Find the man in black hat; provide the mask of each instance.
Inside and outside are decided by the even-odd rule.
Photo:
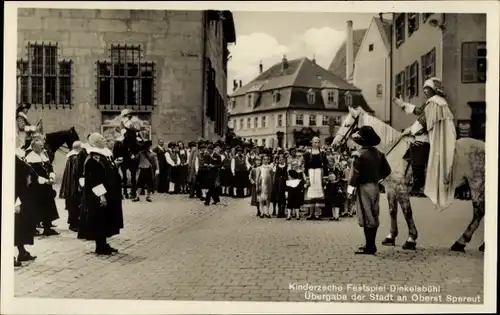
[[[159,169],[159,173],[157,183],[157,189],[158,193],[167,193],[169,188],[168,174],[167,173],[168,165],[165,157],[166,149],[164,145],[164,140],[159,138],[157,147],[153,151],[157,156]]]
[[[231,164],[232,158],[231,151],[231,147],[227,145],[224,146],[224,151],[221,156],[222,158],[222,164],[220,176],[221,185],[222,191],[222,195],[229,196],[233,196],[233,175],[231,171]]]
[[[158,159],[155,153],[151,150],[152,142],[151,140],[146,140],[144,145],[144,149],[139,152],[139,164],[138,168],[139,172],[138,181],[138,188],[145,189],[146,193],[146,202],[152,202],[150,196],[154,188],[155,178],[157,176],[160,174],[159,170],[159,166]],[[138,195],[133,201],[135,202],[140,201],[140,197]]]
[[[246,161],[246,159],[243,153],[243,149],[240,145],[236,149],[236,155],[232,158],[231,165],[231,169],[233,176],[236,189],[236,197],[240,198],[244,198],[245,194],[245,189],[248,185],[247,184],[249,181],[248,171],[249,171]]]
[[[22,103],[17,107],[16,112],[16,119],[18,134],[18,141],[19,145],[21,145],[23,149],[27,149],[31,143],[33,134],[36,132],[36,126],[30,124],[27,115],[28,112],[31,107],[31,103]]]
[[[196,156],[193,160],[193,168],[195,177],[190,196],[193,197],[195,196],[201,200],[204,200],[202,189],[204,185],[203,181],[205,177],[204,171],[205,173],[205,162],[206,148],[207,146],[205,140],[199,140],[197,146],[197,151]]]
[[[353,153],[353,159],[350,176],[348,182],[348,194],[349,198],[355,195],[359,226],[363,227],[366,241],[366,245],[358,249],[355,254],[375,254],[377,250],[375,243],[377,231],[379,226],[379,196],[380,198],[379,183],[391,174],[391,169],[384,154],[374,147],[379,144],[381,140],[371,126],[363,126],[352,134],[352,140],[362,147]]]
[[[207,149],[208,153],[207,158],[207,164],[206,181],[208,185],[208,190],[206,194],[205,200],[205,204],[207,207],[210,203],[210,200],[213,199],[213,204],[216,204],[220,202],[219,194],[220,182],[220,170],[222,162],[220,151],[221,143],[217,142],[213,145],[209,144]]]

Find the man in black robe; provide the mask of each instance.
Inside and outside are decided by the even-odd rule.
[[[14,257],[14,266],[18,267],[22,266],[21,262],[34,260],[37,256],[33,256],[23,247],[26,245],[34,245],[34,240],[35,230],[37,222],[36,211],[36,204],[31,196],[32,192],[32,187],[31,183],[38,181],[38,177],[35,171],[27,164],[16,155],[15,160],[15,211],[14,244],[18,250],[18,254],[17,261]]]
[[[66,204],[66,209],[68,212],[68,218],[69,230],[77,233],[79,218],[80,208],[82,195],[81,190],[82,188],[79,181],[81,174],[79,171],[79,154],[82,149],[82,144],[79,140],[73,143],[72,150],[67,155],[67,159],[65,169],[64,171],[60,189],[59,198],[64,199]]]
[[[26,157],[26,161],[37,174],[38,178],[37,182],[31,184],[33,185],[32,197],[37,206],[38,212],[38,222],[42,222],[44,236],[60,235],[59,233],[52,229],[52,222],[60,218],[56,207],[55,198],[57,194],[52,186],[55,180],[55,174],[52,166],[47,156],[43,153],[44,143],[42,139],[35,139],[32,143],[32,150]]]
[[[81,223],[84,227],[84,233],[79,233],[78,237],[96,241],[96,254],[101,255],[110,255],[118,251],[108,244],[106,239],[120,233],[120,229],[124,228],[121,192],[121,179],[117,168],[107,150],[105,150],[105,138],[96,132],[89,137],[89,142],[92,147],[88,151],[89,154],[85,162],[84,171],[83,207],[81,215]]]
[[[210,204],[210,200],[213,199],[213,204],[220,202],[219,193],[220,181],[219,174],[222,163],[222,159],[220,153],[220,148],[221,144],[217,142],[215,145],[209,144],[207,148],[208,154],[205,155],[205,162],[206,172],[205,174],[208,191],[207,191],[204,204],[207,206]]]
[[[160,139],[159,138],[157,147],[153,151],[156,155],[158,159],[159,173],[157,183],[157,189],[158,193],[167,193],[169,189],[168,169],[168,165],[165,157],[166,151],[164,144],[164,140]]]

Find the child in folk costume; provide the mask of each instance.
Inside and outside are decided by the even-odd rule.
[[[248,177],[249,165],[246,164],[246,160],[243,152],[243,148],[237,146],[236,153],[233,157],[231,163],[231,171],[233,175],[234,181],[236,188],[236,197],[241,198],[245,197],[244,190],[248,181]]]
[[[332,159],[329,159],[328,171],[328,175],[326,180],[325,189],[325,207],[332,212],[331,220],[339,221],[340,215],[340,209],[344,207],[345,198],[344,191],[342,183],[343,175],[343,171],[340,164],[340,155],[331,155]]]
[[[306,187],[307,187],[305,199],[305,205],[309,210],[309,215],[307,220],[316,220],[320,218],[316,214],[324,205],[323,177],[328,171],[328,163],[324,151],[320,150],[320,140],[317,136],[312,139],[312,147],[304,156],[304,167],[306,179]]]
[[[269,155],[263,155],[262,160],[262,165],[257,169],[256,180],[256,188],[257,198],[260,204],[261,212],[262,210],[261,218],[271,218],[269,211],[269,207],[271,200],[274,173],[273,175],[273,168],[270,164],[270,159]]]
[[[352,139],[362,147],[353,153],[353,159],[349,181],[348,191],[349,197],[355,195],[359,225],[363,227],[366,241],[366,245],[360,248],[354,253],[359,254],[375,254],[377,250],[375,243],[376,239],[376,235],[379,225],[379,199],[380,195],[379,186],[379,182],[386,178],[392,172],[384,154],[374,147],[379,144],[381,140],[371,126],[364,126],[352,134]]]
[[[146,201],[151,203],[150,195],[154,188],[155,182],[155,176],[159,175],[159,165],[158,160],[156,154],[151,150],[152,144],[150,140],[146,140],[143,150],[139,152],[139,167],[138,184],[138,188],[145,190],[146,194]],[[140,201],[139,195],[133,201],[135,202]]]
[[[165,155],[166,160],[169,167],[169,180],[170,184],[169,186],[173,185],[173,193],[177,194],[179,191],[179,172],[180,160],[177,149],[177,144],[174,142],[170,142],[168,145],[168,149]],[[169,192],[171,192],[170,187],[169,188]]]
[[[297,171],[293,170],[288,171],[289,178],[286,182],[287,204],[287,216],[286,220],[290,220],[294,214],[296,219],[300,221],[300,207],[302,206],[305,187],[304,189],[304,182],[301,178],[301,175]]]
[[[258,168],[262,165],[262,161],[261,157],[257,156],[255,160],[255,167],[250,170],[249,180],[252,186],[251,189],[251,206],[255,206],[257,209],[257,216],[259,217],[261,216],[260,205],[259,200],[258,202],[256,187],[257,172]]]
[[[178,144],[179,168],[178,166],[178,178],[179,192],[183,194],[187,193],[187,187],[188,165],[188,150],[185,149],[183,141],[179,141]]]
[[[274,175],[272,193],[272,197],[273,209],[272,216],[276,215],[276,206],[278,206],[278,218],[285,218],[286,198],[286,182],[288,178],[288,170],[285,158],[283,154],[279,154],[277,157],[277,161],[273,168]]]

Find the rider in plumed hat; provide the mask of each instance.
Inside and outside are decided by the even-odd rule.
[[[16,109],[16,113],[17,133],[18,131],[17,140],[17,147],[21,147],[24,149],[28,148],[30,144],[32,139],[32,135],[36,132],[36,126],[30,124],[27,115],[28,112],[31,107],[31,103],[23,103],[18,105]]]
[[[375,243],[376,235],[379,225],[379,199],[380,195],[379,186],[379,182],[391,174],[391,169],[384,154],[374,147],[380,143],[380,138],[371,126],[364,126],[354,131],[352,139],[362,147],[354,152],[350,176],[348,183],[348,193],[349,197],[355,195],[359,226],[363,227],[366,241],[366,245],[360,248],[355,254],[374,254],[377,250]]]

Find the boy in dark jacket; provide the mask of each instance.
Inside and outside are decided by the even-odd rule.
[[[375,243],[376,235],[379,224],[379,201],[380,195],[379,186],[379,182],[391,174],[391,169],[384,154],[374,147],[379,144],[381,140],[372,127],[364,126],[353,133],[352,139],[362,147],[353,154],[353,160],[348,183],[348,193],[349,197],[355,195],[359,225],[364,228],[364,232],[366,241],[366,245],[358,249],[357,254],[375,254],[377,250]]]

